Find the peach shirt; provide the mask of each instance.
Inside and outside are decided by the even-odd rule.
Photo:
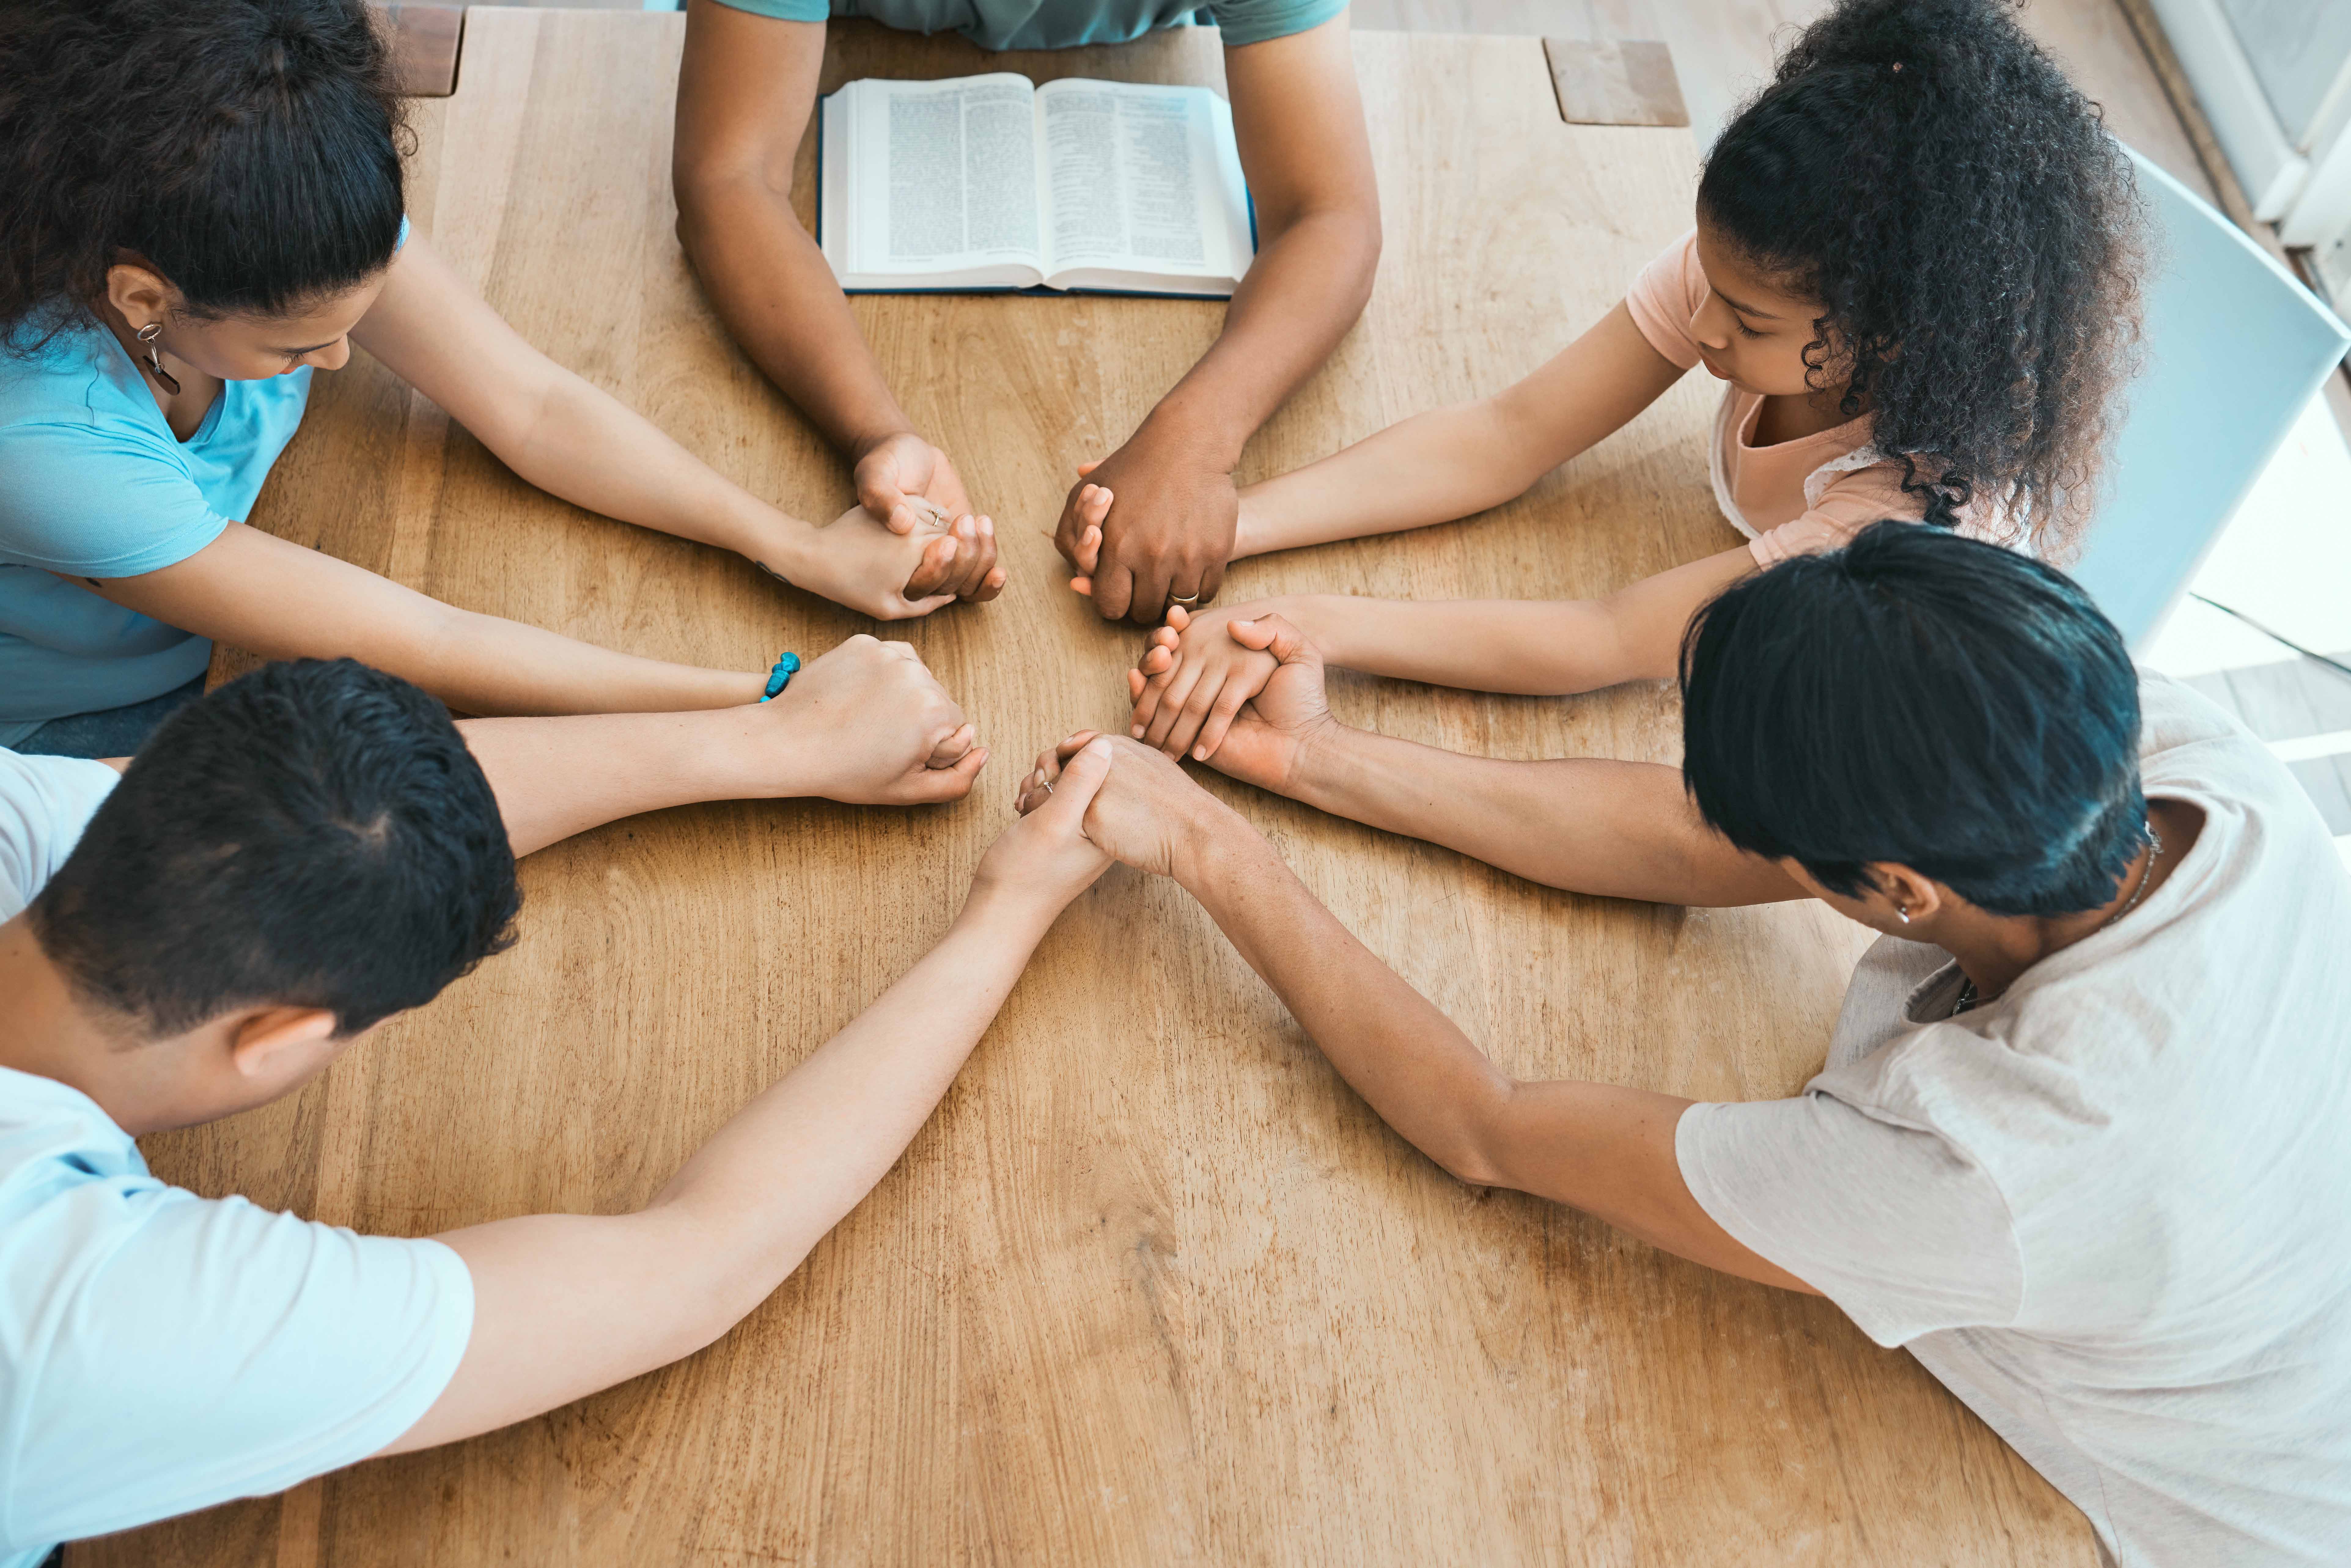
[[[1718,502],[1726,518],[1748,537],[1758,566],[1840,546],[1869,523],[1888,517],[1916,520],[1923,515],[1923,500],[1903,492],[1901,461],[1882,458],[1869,444],[1873,421],[1868,414],[1813,435],[1761,447],[1751,444],[1764,398],[1728,385],[1709,446],[1709,469]],[[1700,355],[1690,324],[1708,295],[1708,286],[1698,263],[1695,228],[1648,265],[1629,288],[1625,302],[1634,323],[1660,355],[1685,370],[1698,365]],[[1979,507],[1961,508],[1959,532],[1984,537]]]

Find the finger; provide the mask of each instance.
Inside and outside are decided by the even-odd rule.
[[[915,525],[916,516],[898,481],[893,468],[883,466],[858,478],[858,502],[863,508],[892,532],[902,535],[910,533]]]
[[[1001,562],[993,520],[984,515],[977,519],[986,559],[986,567],[976,586],[967,593],[966,598],[977,601],[992,600],[999,593],[1008,580],[1008,573]]]
[[[1180,758],[1196,744],[1215,704],[1221,700],[1225,688],[1242,685],[1238,671],[1229,670],[1224,672],[1222,679],[1213,683],[1205,679],[1196,684],[1183,705],[1182,710],[1167,733],[1165,748],[1171,757]]]
[[[1078,829],[1090,804],[1113,768],[1112,745],[1106,737],[1094,737],[1070,758],[1042,810],[1049,816],[1056,814],[1072,829]]]
[[[1220,589],[1225,576],[1227,562],[1221,559],[1211,559],[1204,564],[1198,591],[1199,601],[1204,606],[1213,601]]]
[[[1132,590],[1126,613],[1128,618],[1138,623],[1148,624],[1162,621],[1169,601],[1171,563],[1151,559],[1134,571]]]
[[[1180,661],[1179,650],[1165,645],[1154,645],[1147,649],[1137,667],[1145,676],[1155,676],[1170,673]]]
[[[934,747],[925,763],[927,768],[941,769],[952,767],[969,753],[976,742],[976,731],[973,726],[967,722],[940,739]]]
[[[961,598],[976,593],[994,565],[996,554],[992,537],[983,537],[977,517],[967,517],[956,524],[957,543],[957,575],[952,589]]]
[[[979,771],[986,764],[988,755],[986,747],[974,747],[951,767],[928,769],[913,775],[905,781],[906,798],[911,803],[937,802],[962,799],[973,788]]]
[[[1092,575],[1092,596],[1098,613],[1105,620],[1115,621],[1124,618],[1134,593],[1134,575],[1129,569],[1114,562],[1104,562]]]
[[[1165,625],[1179,632],[1187,628],[1194,612],[1184,606],[1170,604],[1165,620]]]
[[[1081,517],[1086,524],[1098,528],[1104,523],[1114,498],[1113,493],[1106,487],[1097,485],[1088,485],[1081,490],[1079,498]]]
[[[1088,524],[1080,536],[1076,559],[1073,563],[1081,573],[1091,573],[1098,568],[1102,537],[1101,527]]]
[[[953,536],[942,534],[933,538],[925,545],[917,566],[902,591],[904,598],[913,600],[949,591],[946,586],[952,577],[956,550]]]
[[[1129,733],[1132,737],[1142,740],[1164,700],[1177,666],[1172,666],[1150,676],[1142,694],[1138,696],[1131,720]]]
[[[1131,699],[1139,703],[1146,684],[1145,676],[1139,669],[1131,669],[1126,673]]]
[[[1193,746],[1192,755],[1196,759],[1205,761],[1214,756],[1242,707],[1249,700],[1244,682],[1229,679],[1219,693]]]
[[[1098,468],[1102,461],[1100,457],[1081,462],[1077,466],[1076,472],[1081,478],[1089,476]]]
[[[1174,755],[1180,755],[1180,746],[1172,749],[1174,732],[1182,716],[1184,706],[1205,677],[1204,662],[1193,661],[1178,670],[1170,685],[1160,698],[1157,710],[1143,738],[1147,744]],[[1206,702],[1213,698],[1214,687],[1203,699],[1202,713],[1204,717]]]
[[[1087,576],[1076,576],[1070,580],[1070,587],[1079,594],[1091,597],[1093,590],[1093,583],[1092,578]]]
[[[1069,758],[1091,742],[1101,737],[1101,731],[1087,729],[1075,732],[1056,746],[1050,754],[1057,768],[1066,763]]]
[[[893,621],[923,617],[955,601],[955,594],[940,593],[916,600],[900,594],[894,602],[882,605],[877,618],[886,621]]]
[[[1228,624],[1228,634],[1244,646],[1272,653],[1283,664],[1299,662],[1314,654],[1314,649],[1294,625],[1278,614],[1265,614],[1249,621],[1233,621]]]

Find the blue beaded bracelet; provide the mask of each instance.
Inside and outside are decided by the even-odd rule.
[[[785,690],[793,675],[801,668],[801,661],[795,653],[786,652],[774,664],[763,695],[759,701],[763,703],[775,697]]]

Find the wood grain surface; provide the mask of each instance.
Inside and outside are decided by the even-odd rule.
[[[508,1430],[68,1551],[69,1565],[1220,1563],[2091,1563],[2085,1521],[1906,1355],[1875,1349],[1828,1304],[1708,1274],[1540,1200],[1463,1188],[1383,1128],[1178,889],[1116,869],[1063,916],[946,1103],[874,1196],[738,1331],[691,1361]],[[528,1210],[611,1211],[638,1204],[742,1102],[853,1016],[939,936],[1031,752],[1075,727],[1121,723],[1135,639],[1071,596],[1046,531],[1078,460],[1108,449],[1213,339],[1220,307],[1198,302],[998,297],[862,297],[853,306],[913,416],[950,451],[1004,538],[1013,580],[1000,601],[888,630],[766,580],[742,560],[580,513],[524,486],[435,410],[365,360],[318,382],[311,412],[254,520],[447,599],[651,654],[755,667],[870,629],[913,641],[998,751],[972,800],[921,812],[789,803],[695,808],[611,826],[528,862],[522,943],[277,1107],[146,1144],[163,1178],[368,1229],[413,1236]],[[413,216],[529,339],[640,407],[724,471],[806,516],[827,517],[851,496],[843,467],[716,329],[673,240],[667,153],[680,17],[474,7],[456,96],[418,105]],[[1684,131],[1564,126],[1535,38],[1359,37],[1388,238],[1367,318],[1249,449],[1244,479],[1290,467],[1414,411],[1503,385],[1583,329],[1687,222],[1695,158]],[[1787,1095],[1816,1070],[1859,937],[1818,907],[1706,913],[1569,896],[1208,777],[1349,925],[1519,1074],[1578,1075],[1719,1099]],[[1286,589],[1413,595],[1593,593],[1732,543],[1704,478],[1710,385],[1696,381],[1517,503],[1467,523],[1240,564],[1227,601]],[[1352,722],[1479,753],[1672,757],[1676,707],[1662,686],[1546,701],[1341,678],[1333,706]],[[1121,48],[1008,56],[837,24],[824,80],[1006,70],[1222,83],[1214,34],[1185,31]]]

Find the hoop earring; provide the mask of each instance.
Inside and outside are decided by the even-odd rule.
[[[161,322],[152,321],[135,333],[137,340],[146,346],[148,369],[151,374],[171,395],[177,396],[182,392],[181,383],[162,366],[157,343],[162,329]]]

